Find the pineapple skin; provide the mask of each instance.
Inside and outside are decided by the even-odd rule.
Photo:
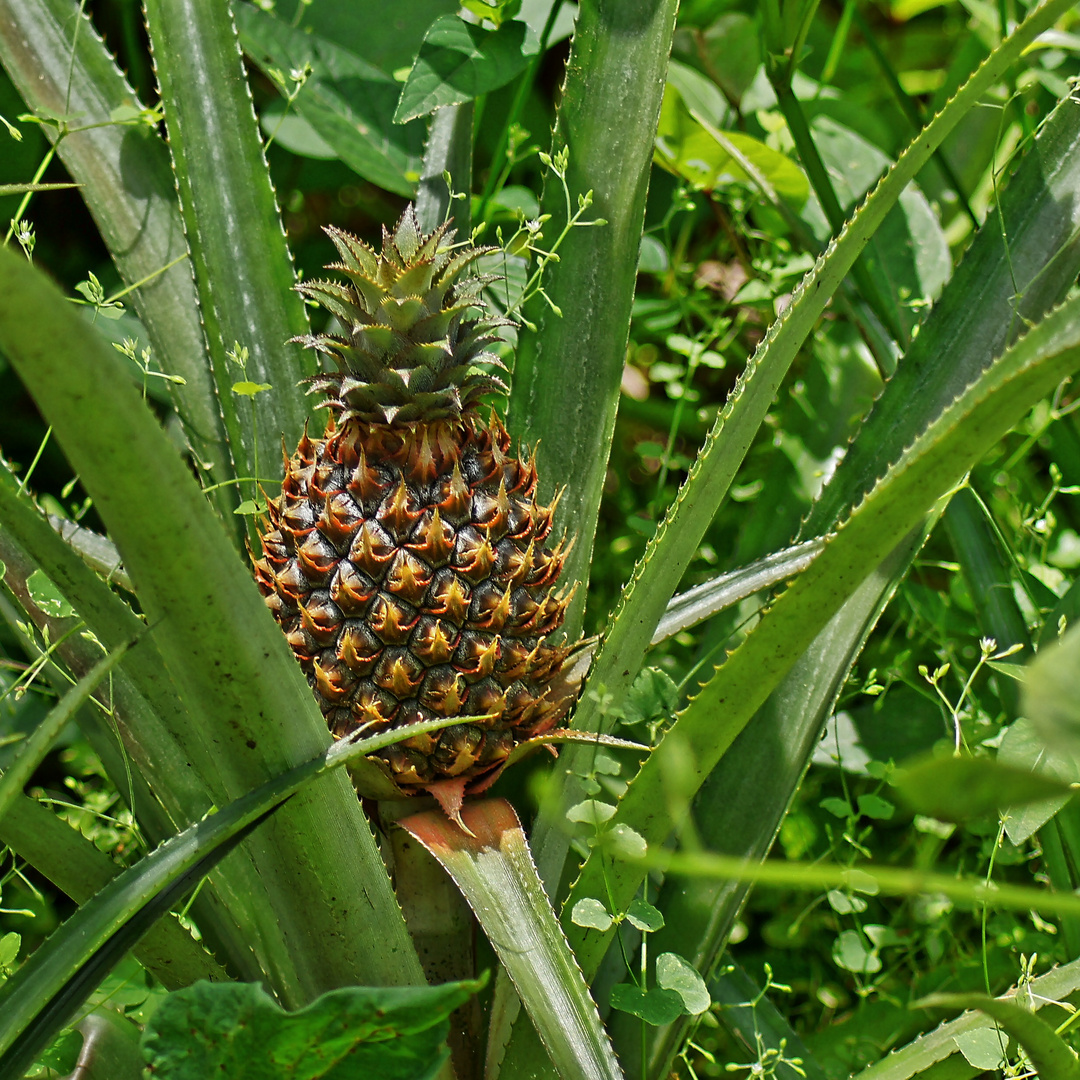
[[[408,210],[378,256],[351,235],[328,229],[345,261],[332,267],[358,283],[312,282],[299,287],[352,327],[350,338],[315,336],[300,340],[334,357],[340,371],[310,380],[332,413],[322,439],[303,437],[286,464],[280,497],[268,501],[268,521],[254,575],[306,676],[335,737],[362,729],[372,734],[428,719],[462,716],[463,722],[386,747],[375,756],[404,795],[450,780],[478,791],[496,776],[516,745],[553,729],[572,707],[578,691],[560,679],[561,668],[576,646],[553,642],[570,600],[556,585],[566,553],[565,543],[549,544],[554,506],[537,502],[535,461],[511,452],[511,438],[494,412],[485,424],[478,415],[480,394],[504,385],[476,362],[502,365],[486,348],[494,339],[479,296],[478,277],[461,273],[483,249],[451,249],[446,227],[424,236]]]

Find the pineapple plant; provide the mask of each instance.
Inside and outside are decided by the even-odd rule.
[[[410,205],[391,234],[384,226],[381,252],[337,228],[327,230],[342,259],[328,268],[346,279],[303,282],[298,291],[336,316],[345,332],[302,336],[300,342],[332,358],[338,369],[305,380],[330,414],[324,435],[315,441],[305,434],[286,464],[281,494],[270,502],[255,574],[268,606],[286,634],[335,737],[362,730],[377,733],[426,719],[462,717],[462,722],[386,747],[377,758],[401,792],[463,793],[490,785],[519,743],[552,730],[577,697],[561,673],[575,646],[555,642],[571,593],[558,585],[567,544],[551,541],[553,506],[538,503],[535,459],[514,453],[509,434],[494,411],[482,416],[484,396],[507,391],[497,372],[505,366],[493,350],[500,321],[488,315],[481,291],[492,277],[472,272],[487,248],[455,243],[449,221],[425,235]]]

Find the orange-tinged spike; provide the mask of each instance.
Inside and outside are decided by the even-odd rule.
[[[407,468],[411,478],[428,484],[438,476],[439,468],[434,445],[436,441],[431,430],[431,425],[423,424],[412,430],[408,442]]]
[[[505,625],[510,614],[511,606],[511,597],[512,585],[507,585],[501,597],[495,606],[481,615],[474,623],[476,628],[484,630],[501,631]]]
[[[340,636],[336,655],[350,670],[361,675],[368,675],[381,654],[382,648],[377,642],[369,642],[358,630],[348,629]]]
[[[348,560],[342,560],[339,564],[337,572],[331,582],[330,589],[331,598],[347,617],[358,617],[364,614],[369,603],[377,591],[377,586],[361,573]]]
[[[455,460],[448,490],[446,496],[437,504],[444,517],[453,522],[460,522],[468,517],[470,502],[469,488],[464,479],[460,466],[460,462]]]
[[[319,529],[336,547],[346,547],[361,521],[361,514],[353,499],[344,491],[327,497],[323,513],[319,520]]]
[[[391,561],[395,549],[381,529],[371,521],[365,521],[354,538],[348,557],[377,582],[383,578],[387,565]]]
[[[384,499],[376,514],[376,518],[400,541],[405,541],[422,512],[414,508],[409,490],[402,476],[393,493]]]
[[[382,480],[377,470],[369,467],[363,446],[360,446],[358,452],[358,462],[350,477],[347,487],[349,492],[366,505],[372,505],[382,500],[387,486]]]
[[[453,528],[442,520],[438,507],[436,507],[428,521],[422,523],[416,532],[418,538],[411,543],[405,545],[407,549],[416,553],[429,565],[436,568],[446,564],[454,548],[455,534]]]
[[[378,666],[373,677],[376,684],[401,701],[413,695],[422,680],[422,673],[417,673],[413,665],[409,664],[402,656],[387,658]]]
[[[508,529],[510,510],[510,503],[508,498],[504,479],[500,479],[499,490],[494,498],[483,500],[487,503],[476,514],[476,522],[478,527],[486,530],[488,536],[497,539],[505,535]],[[479,502],[478,497],[473,503]]]
[[[385,581],[386,588],[413,604],[419,604],[431,583],[432,572],[420,559],[406,551],[399,549],[396,553]]]
[[[324,600],[316,600],[307,605],[300,604],[301,627],[322,646],[330,644],[340,628],[341,620],[340,611],[331,602]]]
[[[434,589],[429,608],[430,613],[439,616],[445,616],[452,622],[460,626],[464,623],[467,615],[470,598],[470,590],[456,575],[451,574],[442,580]]]
[[[316,658],[314,662],[314,672],[317,692],[330,702],[338,703],[347,697],[351,687],[345,684],[342,671],[336,669],[327,672]]]
[[[475,584],[488,579],[495,564],[496,557],[494,549],[486,538],[477,542],[459,534],[457,551],[452,563],[462,576]]]
[[[337,553],[318,531],[312,531],[297,551],[297,559],[309,583],[314,586],[323,585],[339,560]]]
[[[427,665],[444,664],[449,660],[457,641],[458,636],[453,628],[436,619],[418,627],[411,641],[411,650]]]
[[[486,642],[480,636],[472,636],[462,643],[457,650],[454,666],[457,671],[473,680],[489,676],[492,672],[499,653],[499,638],[492,637]]]
[[[468,696],[468,688],[464,679],[457,673],[452,671],[430,672],[426,678],[424,688],[419,697],[420,703],[426,708],[440,716],[448,717],[459,714]]]
[[[510,584],[517,586],[524,584],[533,567],[535,556],[535,543],[531,538],[529,544],[524,553],[515,547],[511,547],[511,553],[507,559],[506,571]]]
[[[369,626],[380,640],[387,644],[398,644],[404,641],[419,620],[419,614],[410,615],[401,604],[392,598],[379,594],[373,602],[369,614]]]

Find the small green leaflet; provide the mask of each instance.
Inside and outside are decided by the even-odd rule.
[[[75,614],[75,610],[68,602],[44,572],[39,569],[33,572],[27,579],[27,585],[31,599],[43,614],[52,618],[62,618],[69,617]]]
[[[233,384],[231,388],[232,392],[239,395],[253,397],[258,394],[271,389],[273,387],[268,383],[257,383],[250,381],[240,381]]]

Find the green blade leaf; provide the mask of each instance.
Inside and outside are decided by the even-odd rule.
[[[78,904],[86,901],[123,871],[112,859],[46,807],[25,796],[19,796],[0,823],[0,840]],[[217,962],[174,917],[167,916],[151,928],[145,938],[132,950],[137,960],[168,989],[177,989],[199,979],[225,980],[228,976]],[[213,929],[204,923],[206,930]]]
[[[1021,1043],[1028,1055],[1037,1074],[1044,1080],[1080,1080],[1080,1066],[1075,1053],[1047,1021],[1015,1003],[975,993],[934,994],[913,1003],[911,1007],[976,1009],[989,1015],[1011,1036]]]
[[[513,808],[504,800],[487,800],[462,807],[462,817],[469,832],[463,832],[441,812],[418,813],[398,822],[442,864],[468,900],[501,961],[560,1075],[585,1080],[622,1077],[600,1018],[539,879],[524,834]]]
[[[1075,758],[1080,757],[1080,627],[1075,625],[1056,641],[1043,646],[1037,655],[1027,666],[1022,691],[1023,715],[1029,718],[1045,741],[1068,752]]]
[[[395,123],[403,123],[428,114],[441,107],[461,104],[504,86],[523,71],[538,48],[538,41],[527,39],[527,26],[523,21],[509,20],[493,31],[465,21],[456,15],[443,15],[428,30],[402,91],[394,116]]]
[[[542,295],[526,307],[525,315],[540,329],[520,338],[507,420],[513,439],[535,447],[541,494],[547,498],[566,478],[574,478],[561,497],[555,526],[576,539],[565,564],[564,579],[581,583],[563,626],[571,641],[580,630],[600,498],[606,473],[625,353],[655,135],[677,5],[671,0],[627,0],[615,6],[592,2],[580,5],[552,149],[553,159],[565,148],[570,207],[558,178],[548,171],[541,212],[552,215],[544,230],[548,245],[559,236],[580,198],[591,191],[593,200],[585,219],[603,219],[607,225],[572,229],[559,248],[559,262],[549,266],[543,283],[546,294],[562,315],[556,315]]]
[[[143,1042],[145,1057],[154,1076],[167,1080],[199,1080],[212,1075],[243,1076],[252,1080],[274,1080],[285,1072],[312,1080],[346,1080],[363,1077],[372,1080],[426,1080],[435,1076],[446,1057],[445,1045],[450,1014],[484,986],[486,978],[474,981],[403,989],[346,988],[326,993],[302,1010],[286,1013],[258,984],[199,984],[169,996],[155,1012],[147,1026]]]
[[[91,991],[160,917],[199,882],[204,875],[274,810],[263,810],[261,801],[248,798],[171,839],[146,858],[116,878],[49,937],[0,990],[0,1074],[20,1077],[39,1053],[71,1018]]]
[[[0,1075],[20,1075],[41,1048],[47,1045],[89,993],[151,926],[235,846],[311,781],[403,737],[407,738],[456,723],[456,717],[426,722],[365,738],[355,735],[335,743],[329,750],[274,778],[160,845],[153,853],[112,880],[47,939],[0,990]]]
[[[37,768],[49,752],[55,740],[102,681],[116,666],[128,650],[129,645],[123,645],[102,659],[72,687],[34,730],[20,747],[14,761],[0,777],[0,820],[11,805],[17,799]]]
[[[310,399],[295,390],[298,381],[316,370],[315,359],[288,340],[309,330],[303,300],[293,290],[295,278],[264,156],[229,5],[186,0],[149,0],[146,17],[166,119],[176,181],[198,291],[203,322],[230,449],[240,476],[268,481],[278,478],[281,437],[293,446],[314,414]],[[273,391],[239,402],[230,387],[239,375],[235,345],[247,351],[243,378],[273,386]],[[255,543],[254,526],[249,523],[249,536]]]
[[[917,812],[945,821],[958,822],[1048,798],[1067,796],[1071,791],[1070,785],[1049,775],[1003,764],[989,758],[951,757],[925,760],[905,767],[892,781],[907,803]]]
[[[622,700],[636,671],[640,670],[652,633],[727,492],[791,362],[856,259],[907,185],[929,159],[933,151],[1032,40],[1067,8],[1066,0],[1053,0],[1035,10],[985,62],[902,155],[796,290],[791,303],[772,326],[731,393],[675,502],[650,542],[623,594],[591,676],[613,696],[616,706]],[[559,827],[566,807],[581,798],[574,781],[568,780],[543,808],[533,835],[541,874],[549,884],[559,880],[568,844]],[[593,731],[605,722],[589,696],[583,698],[573,719],[573,726]],[[572,748],[566,755],[566,775],[584,771]],[[565,388],[550,387],[547,400],[558,402]],[[559,420],[575,411],[564,402],[557,405]],[[556,475],[585,475],[564,463]],[[904,426],[905,446],[918,433]],[[548,442],[557,441],[554,425]],[[854,448],[864,446],[866,438],[859,438]],[[904,400],[919,400],[913,391]],[[826,517],[821,532],[832,524]]]

